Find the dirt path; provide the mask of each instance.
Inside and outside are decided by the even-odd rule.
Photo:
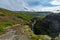
[[[8,31],[4,34],[0,36],[0,40],[32,40],[30,39],[25,35],[23,34],[21,35],[17,35],[16,32],[17,32],[16,29],[12,28],[10,28],[10,26],[6,28],[7,30]],[[21,25],[19,24],[15,24],[17,25],[13,25],[13,27]]]
[[[16,35],[15,32],[16,34],[16,30],[12,29],[9,27],[7,27],[7,32],[4,34],[0,36],[0,40],[13,40]],[[13,26],[17,26],[18,24],[17,25],[13,25]]]

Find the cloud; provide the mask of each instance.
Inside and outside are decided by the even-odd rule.
[[[60,10],[60,6],[52,7],[47,7],[41,6],[37,6],[32,8],[33,9],[36,11],[53,11]]]
[[[24,7],[25,8],[29,9],[27,10],[29,11],[31,10],[30,6],[31,7],[35,6],[40,5],[40,0],[0,0],[0,8],[3,8],[8,9],[14,11],[25,11]]]
[[[15,11],[24,11],[24,7],[28,8],[27,4],[28,6],[28,4],[22,0],[0,0],[0,8],[3,8]]]
[[[50,2],[52,5],[60,5],[60,0],[54,0]]]
[[[60,5],[60,1],[58,0],[59,1],[55,0],[50,0],[52,1],[48,0],[0,0],[0,8],[3,8],[8,9],[14,11],[49,11],[60,10],[60,6],[54,6],[55,5]],[[51,6],[52,4],[53,6]],[[56,2],[56,3],[55,4],[55,2]]]

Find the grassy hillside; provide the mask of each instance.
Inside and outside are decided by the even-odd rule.
[[[21,13],[17,13],[4,9],[0,8],[0,34],[3,34],[5,32],[5,28],[9,26],[11,26],[17,24],[24,24],[28,22],[26,20],[28,19],[28,15],[27,17],[26,15]]]
[[[12,17],[13,16],[20,19],[24,20],[24,22],[30,22],[30,18],[31,19],[34,17],[40,17],[40,18],[44,17],[49,14],[53,13],[51,12],[29,12],[19,11],[21,12],[17,11],[11,11],[1,8],[0,9],[0,17],[2,14],[2,16],[6,15],[7,16],[11,16]]]
[[[1,12],[7,15],[20,17],[21,19],[21,17],[25,19],[29,19],[37,16],[45,16],[52,13],[53,12],[32,12],[20,11],[11,11],[4,9],[0,8],[0,12]]]
[[[38,17],[42,18],[47,15],[52,13],[50,12],[28,12],[20,11],[22,12],[16,11],[11,11],[6,9],[0,8],[0,30],[3,31],[2,29],[3,29],[8,26],[10,26],[14,24],[20,24],[18,23],[22,24],[26,24],[30,22],[30,18],[31,19],[34,17]]]
[[[31,24],[30,22],[31,22],[31,20],[34,17],[44,18],[47,15],[51,14],[52,12],[23,12],[23,11],[22,12],[19,12],[19,11],[10,11],[5,9],[6,9],[0,8],[0,35],[3,34],[6,32],[6,28],[10,26],[10,27],[17,24],[21,24],[22,26],[20,27],[18,26],[18,27],[16,27],[17,28],[17,33],[19,33],[21,31],[21,34],[28,36],[28,38],[31,38],[32,40],[46,40],[47,37],[49,39],[48,37],[49,37],[49,36],[46,37],[46,35],[44,36],[44,35],[36,35],[32,32],[32,30],[29,28],[29,25],[25,25],[30,23]],[[21,29],[23,29],[22,31]],[[19,28],[18,28],[19,27]],[[44,37],[44,38],[43,38]],[[45,38],[46,37],[46,38]]]

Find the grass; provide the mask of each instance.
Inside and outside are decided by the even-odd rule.
[[[0,35],[6,32],[6,29],[5,28],[9,26],[12,26],[14,24],[18,24],[16,23],[23,24],[30,23],[31,25],[30,21],[33,17],[37,17],[41,18],[41,19],[45,17],[44,15],[39,14],[35,14],[31,12],[30,13],[28,12],[15,12],[4,9],[0,8]],[[23,25],[23,29],[22,27],[18,29],[21,29],[19,30],[18,30],[17,34],[19,31],[22,31],[22,34],[25,34],[27,36],[29,36],[27,37],[33,40],[43,40],[50,39],[50,37],[46,35],[35,35],[31,29],[30,29],[28,25]],[[22,29],[24,30],[21,30]]]
[[[6,29],[5,28],[9,26],[12,26],[14,24],[12,22],[8,21],[3,21],[5,22],[0,22],[0,35],[4,33],[5,33]]]

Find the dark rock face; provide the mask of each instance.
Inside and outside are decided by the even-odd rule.
[[[45,19],[50,22],[49,24],[52,29],[53,27],[53,30],[55,30],[59,32],[60,32],[60,14],[54,14],[52,15],[53,14],[46,16]]]
[[[49,14],[51,15],[47,15],[44,19],[36,18],[34,18],[32,19],[33,23],[35,19],[36,22],[33,27],[33,32],[37,35],[48,35],[52,37],[53,38],[57,37],[59,35],[60,29],[60,14]]]
[[[60,14],[52,14],[45,17],[45,18],[49,23],[48,22],[49,26],[48,26],[51,32],[51,33],[48,34],[52,37],[53,37],[53,38],[58,36],[60,31]]]

